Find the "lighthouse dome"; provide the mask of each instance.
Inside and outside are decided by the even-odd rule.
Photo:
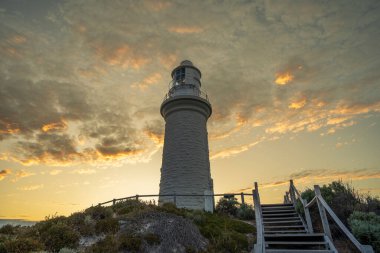
[[[183,66],[193,66],[193,63],[189,60],[185,60],[181,62],[180,65]]]

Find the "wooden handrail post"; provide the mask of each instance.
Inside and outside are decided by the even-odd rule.
[[[245,193],[241,192],[241,203],[244,204],[245,203],[244,198],[244,194]]]
[[[291,201],[295,207],[296,204],[296,199],[294,189],[294,185],[293,180],[290,180],[290,189],[289,189]]]
[[[306,207],[307,201],[301,198],[302,203],[303,205],[305,216],[306,221],[308,229],[309,234],[310,233],[311,233],[315,232],[313,230],[312,222],[310,214],[309,209],[310,208]]]
[[[324,206],[320,203],[320,198],[322,198],[322,197],[319,185],[314,185],[315,194],[317,197],[317,202],[318,208],[320,215],[324,231],[324,232],[332,241],[332,237],[331,232],[329,226],[328,220]]]
[[[114,205],[116,204],[116,200],[114,198],[112,202],[113,202],[113,206]]]
[[[139,199],[139,195],[136,195],[135,198],[137,202]]]
[[[174,193],[173,198],[173,202],[175,206],[177,205],[176,194],[177,193]]]

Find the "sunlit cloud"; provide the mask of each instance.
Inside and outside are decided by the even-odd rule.
[[[35,184],[37,185],[31,185],[18,188],[19,190],[26,191],[32,191],[40,189],[41,189],[45,186],[42,184],[37,184],[39,185]]]
[[[236,155],[243,152],[247,151],[251,148],[263,141],[261,140],[257,141],[255,141],[251,143],[240,146],[237,146],[224,149],[220,151],[214,152],[210,154],[210,159],[223,158],[224,158]]]
[[[294,74],[293,76],[290,72],[285,72],[283,73],[277,73],[276,76],[275,83],[279,85],[286,85],[291,82],[294,78]]]
[[[287,185],[289,185],[289,179],[290,179],[293,179],[296,184],[306,187],[312,188],[314,184],[318,183],[318,184],[331,182],[332,181],[341,180],[346,182],[349,181],[356,181],[370,179],[380,179],[380,169],[361,169],[347,170],[325,169],[306,169],[290,174],[288,179],[273,181],[259,184],[259,188],[272,188]],[[254,189],[252,185],[235,191],[238,192],[242,192],[251,191]]]
[[[0,171],[0,181],[1,181],[6,177],[12,173],[11,169],[4,169]]]
[[[60,174],[64,171],[62,170],[58,169],[54,169],[50,171],[49,170],[49,174],[53,176]]]
[[[162,80],[162,75],[159,73],[152,73],[152,74],[143,79],[141,82],[132,84],[132,87],[136,87],[142,89],[140,90],[144,90],[146,89],[152,85],[156,84],[160,81]]]
[[[24,170],[20,170],[15,173],[15,178],[11,180],[13,181],[11,182],[16,182],[22,178],[24,178],[36,175],[35,173],[26,171]]]
[[[203,31],[203,28],[195,26],[173,26],[168,28],[168,30],[171,32],[181,34],[186,34],[199,33]]]
[[[85,169],[77,169],[72,172],[72,173],[82,175],[96,174],[96,170],[95,169],[91,169],[87,168]]]
[[[55,122],[43,125],[41,129],[45,132],[57,130],[59,131],[63,130],[67,128],[67,123],[63,120],[59,122]]]

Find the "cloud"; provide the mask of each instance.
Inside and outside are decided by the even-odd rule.
[[[26,164],[43,164],[62,165],[120,160],[131,161],[145,161],[162,143],[163,124],[152,123],[161,119],[159,108],[171,77],[170,72],[181,60],[190,58],[202,72],[202,89],[207,90],[213,109],[213,114],[209,121],[210,144],[213,159],[240,153],[253,147],[244,141],[221,148],[220,141],[230,141],[240,134],[240,140],[253,139],[252,132],[264,132],[267,141],[273,135],[320,131],[325,135],[360,123],[360,119],[380,113],[380,89],[378,85],[380,61],[374,52],[378,52],[378,9],[374,8],[376,1],[347,4],[344,0],[320,4],[310,1],[300,3],[284,2],[223,2],[216,5],[213,1],[191,2],[159,1],[119,2],[95,1],[90,4],[71,0],[60,3],[55,1],[49,8],[49,15],[22,14],[17,21],[9,11],[2,12],[0,30],[0,134],[1,158]],[[35,22],[28,22],[31,15]]]
[[[35,173],[26,171],[24,170],[20,170],[15,173],[15,178],[11,180],[13,181],[11,182],[16,182],[22,178],[33,176],[35,175]]]
[[[4,169],[0,171],[0,181],[1,181],[10,174],[12,173],[11,169]]]
[[[19,190],[26,191],[32,191],[40,189],[41,189],[45,186],[43,184],[40,184],[36,185],[31,185],[18,188]]]
[[[57,175],[63,172],[63,170],[58,169],[54,169],[50,171],[49,170],[49,174],[53,176]]]
[[[203,31],[203,28],[194,26],[173,26],[168,28],[168,30],[171,32],[180,34],[184,34],[199,33]]]
[[[96,170],[87,168],[88,169],[78,169],[73,171],[73,173],[81,175],[85,175],[94,174],[96,173]]]
[[[300,171],[290,174],[289,179],[294,179],[295,183],[301,185],[305,187],[312,187],[313,184],[318,184],[326,182],[330,182],[335,180],[352,181],[356,181],[370,179],[380,179],[380,169],[359,169],[347,170],[325,169],[305,169]],[[280,186],[289,185],[289,180],[285,179],[276,181],[259,184],[259,188],[272,188]],[[242,189],[237,190],[237,192],[242,192],[249,191],[253,190],[253,187],[247,187]]]
[[[262,142],[262,140],[258,140],[251,143],[240,146],[237,146],[224,149],[220,151],[215,152],[210,154],[210,159],[223,158],[229,157],[247,151],[252,147],[255,146],[261,142]]]

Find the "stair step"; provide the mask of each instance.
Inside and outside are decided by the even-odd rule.
[[[330,250],[316,250],[298,249],[287,249],[289,250],[283,249],[268,249],[264,251],[267,253],[294,253],[292,252],[301,253],[334,253],[334,251]]]
[[[280,203],[276,204],[263,204],[260,206],[265,207],[270,207],[285,206],[292,206],[293,208],[293,204],[287,204]]]
[[[287,210],[268,210],[262,211],[263,214],[274,213],[295,213],[295,210],[294,209],[291,209]]]
[[[281,226],[263,226],[266,228],[264,229],[281,228],[279,229],[284,228],[288,228],[286,229],[291,228],[300,228],[304,229],[306,228],[302,225],[297,225],[283,226],[279,225]]]
[[[290,245],[325,245],[328,243],[323,241],[312,242],[314,241],[309,242],[301,241],[267,241],[264,243],[274,245],[283,245],[281,244]]]
[[[270,234],[266,233],[264,234],[265,242],[282,241],[286,241],[290,242],[292,241],[296,242],[300,241],[307,242],[325,242],[325,238],[323,233],[315,233],[311,234],[307,233],[293,234]]]
[[[302,225],[302,221],[299,219],[297,220],[285,220],[265,221],[263,223],[264,225],[269,224],[285,224],[290,223],[288,224],[301,223]]]
[[[264,229],[266,235],[267,234],[294,234],[303,233],[307,233],[307,231],[305,229],[301,230],[268,230],[268,231]]]
[[[297,216],[299,215],[295,212],[291,212],[293,213],[281,213],[267,214],[263,214],[264,219],[265,218],[268,217],[283,216],[293,216],[297,215]]]
[[[299,221],[297,220],[301,221],[299,217],[276,217],[264,218],[263,216],[263,220],[266,221],[271,221],[282,220],[286,221],[284,220],[289,221],[295,220]]]
[[[270,210],[268,209],[277,210],[282,210],[280,209],[289,210],[294,210],[294,207],[292,206],[269,206],[265,207],[262,207],[263,210]]]

